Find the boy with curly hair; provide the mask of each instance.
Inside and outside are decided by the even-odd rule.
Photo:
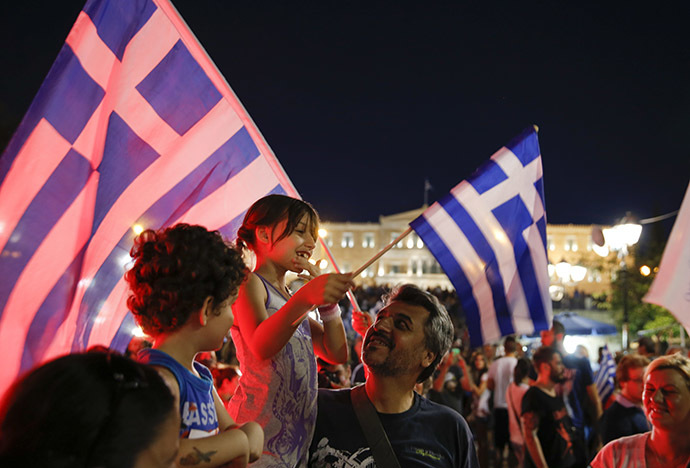
[[[141,326],[154,340],[152,349],[142,350],[138,356],[140,361],[155,366],[172,390],[178,402],[182,419],[180,447],[177,464],[213,467],[233,462],[233,466],[242,466],[259,458],[263,447],[263,431],[257,423],[249,422],[241,426],[236,425],[226,410],[213,385],[213,378],[209,369],[194,360],[197,353],[221,348],[234,319],[231,306],[237,297],[239,286],[246,278],[247,270],[240,253],[226,244],[219,232],[211,232],[201,226],[180,224],[160,231],[146,230],[137,237],[130,253],[135,265],[124,275],[132,293],[128,299],[128,306]]]

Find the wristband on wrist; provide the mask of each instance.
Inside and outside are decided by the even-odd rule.
[[[337,303],[332,305],[323,306],[318,308],[320,319],[324,323],[340,318],[340,309]]]

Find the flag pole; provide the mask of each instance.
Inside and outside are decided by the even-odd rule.
[[[367,268],[382,256],[396,244],[412,232],[412,228],[408,227],[406,231],[401,234],[373,257],[358,269],[352,274],[352,279],[358,276]]]
[[[331,263],[336,273],[342,273],[335,260],[327,244],[323,238],[319,236],[319,241]],[[346,294],[355,311],[361,311],[355,296],[351,290],[348,290]]]

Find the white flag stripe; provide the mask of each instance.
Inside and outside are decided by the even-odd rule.
[[[532,224],[525,234],[525,238],[529,247],[529,251],[532,259],[532,264],[534,265],[538,283],[541,287],[539,289],[544,310],[548,310],[551,306],[551,300],[548,289],[550,282],[547,268],[539,268],[540,265],[548,265],[548,259],[545,248],[543,239],[536,224]],[[541,200],[538,201],[541,205]]]
[[[646,302],[658,305],[668,309],[683,326],[686,330],[690,330],[690,184],[689,184],[660,262],[659,270],[647,294],[643,299]]]
[[[485,265],[482,259],[478,257],[475,250],[455,222],[439,204],[435,204],[424,215],[427,220],[452,254],[454,258],[463,260],[458,262],[472,288],[472,293],[475,298],[481,319],[482,334],[485,340],[491,340],[500,337],[501,333],[495,315],[491,313],[493,309],[493,300],[492,291],[485,275]],[[430,210],[435,206],[436,210]]]

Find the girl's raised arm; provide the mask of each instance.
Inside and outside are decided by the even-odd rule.
[[[235,318],[245,341],[253,354],[260,359],[268,359],[280,351],[287,343],[301,322],[299,319],[305,315],[314,305],[329,304],[338,302],[352,285],[350,275],[336,274],[321,275],[309,282],[293,295],[283,307],[269,317],[265,308],[267,294],[263,283],[255,274],[251,274],[249,278],[240,289],[238,298],[233,307]]]

